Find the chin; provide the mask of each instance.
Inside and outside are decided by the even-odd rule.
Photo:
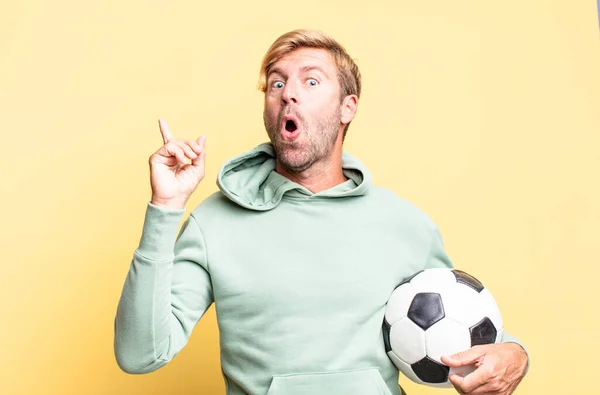
[[[277,152],[277,158],[282,167],[288,170],[295,172],[300,172],[305,170],[312,166],[313,162],[311,159],[300,153],[286,151],[288,152]]]

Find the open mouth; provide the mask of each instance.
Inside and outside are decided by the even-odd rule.
[[[287,141],[293,141],[297,139],[301,133],[300,132],[298,120],[292,116],[286,116],[283,120],[282,128],[281,133],[282,138]]]
[[[285,130],[291,133],[295,132],[297,129],[296,123],[292,120],[287,120],[285,124]]]

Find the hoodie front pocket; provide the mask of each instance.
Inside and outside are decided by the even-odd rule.
[[[374,368],[367,368],[358,370],[295,374],[274,376],[268,391],[266,395],[379,395],[392,395],[384,381],[378,369]]]

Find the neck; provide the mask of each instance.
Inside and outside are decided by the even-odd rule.
[[[342,166],[342,145],[336,143],[333,150],[329,156],[315,163],[308,168],[302,171],[294,171],[284,167],[277,159],[276,163],[276,172],[307,189],[313,193],[317,193],[334,187],[348,180],[343,173]]]

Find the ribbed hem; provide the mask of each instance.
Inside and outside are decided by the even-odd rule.
[[[148,202],[141,239],[137,251],[142,255],[148,258],[159,260],[171,258],[174,253],[174,247],[178,234],[179,225],[185,212],[185,209],[168,209],[156,206]]]

